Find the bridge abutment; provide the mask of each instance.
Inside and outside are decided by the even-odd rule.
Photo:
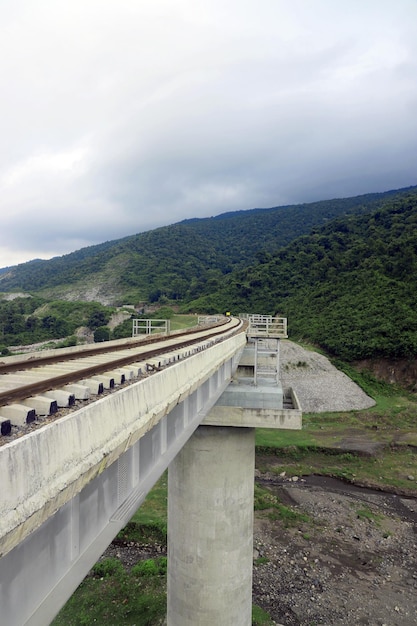
[[[250,626],[252,617],[253,511],[254,473],[255,452],[254,428],[200,426],[169,466],[168,491],[168,590],[167,625],[174,626]]]

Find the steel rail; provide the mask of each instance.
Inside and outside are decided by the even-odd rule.
[[[61,375],[49,377],[40,381],[20,386],[0,393],[0,406],[21,401],[31,396],[37,395],[72,383],[122,367],[135,362],[152,359],[173,349],[183,349],[206,339],[219,336],[230,332],[229,324],[223,325],[218,331],[212,332],[213,327],[207,330],[206,336],[180,341],[172,346],[165,346],[161,348],[154,348],[139,355],[137,353],[79,369]],[[38,360],[34,366],[32,361],[20,361],[20,371],[22,371],[50,363],[46,358],[41,364]],[[201,328],[191,333],[183,333],[175,337],[180,338],[187,335],[204,332]],[[114,351],[113,347],[94,352],[95,354],[108,352],[110,354]],[[73,360],[71,353],[68,358],[55,360],[54,363]],[[242,324],[237,327],[235,332],[241,332],[245,329]],[[159,337],[159,342],[166,341],[168,337]],[[125,350],[132,348],[131,344],[123,346]],[[76,356],[89,356],[82,352]],[[26,363],[30,364],[26,368]]]
[[[0,362],[0,374],[9,373],[16,371],[26,370],[44,365],[53,364],[70,361],[82,357],[94,356],[99,354],[124,350],[156,343],[169,338],[188,336],[199,333],[204,332],[205,327],[192,327],[190,329],[169,335],[145,336],[139,339],[109,346],[106,342],[92,345],[86,348],[82,347],[78,350],[74,350],[65,354],[61,352],[54,354],[45,356],[31,353],[25,358],[11,362],[7,362],[7,359]],[[210,329],[223,326],[232,320],[228,318],[222,321],[212,324],[205,328]]]

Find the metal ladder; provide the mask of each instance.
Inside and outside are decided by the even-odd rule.
[[[279,384],[280,370],[280,342],[279,338],[274,338],[254,337],[253,340],[255,345],[254,368],[254,385],[257,386],[258,382],[258,378],[266,379],[276,384]],[[269,364],[264,364],[266,359]]]

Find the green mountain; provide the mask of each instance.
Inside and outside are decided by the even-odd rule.
[[[72,300],[95,300],[105,304],[136,303],[142,301],[187,301],[212,292],[231,271],[252,265],[255,261],[265,259],[266,254],[274,254],[299,236],[310,233],[313,228],[321,226],[338,217],[371,212],[392,198],[401,198],[417,189],[413,188],[298,205],[227,213],[211,218],[187,220],[170,226],[85,248],[72,253],[46,261],[37,260],[0,271],[0,292],[23,291],[40,294],[45,297]]]
[[[378,209],[368,214],[349,215],[335,220],[320,228],[315,228],[309,235],[300,237],[275,254],[253,266],[233,273],[224,280],[221,288],[209,296],[203,296],[188,305],[190,309],[243,311],[276,314],[287,317],[292,337],[305,338],[346,360],[386,357],[393,358],[414,358],[417,354],[417,192],[414,188],[406,194],[390,198]]]

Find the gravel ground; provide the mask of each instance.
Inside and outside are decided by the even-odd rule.
[[[288,626],[311,626],[315,625],[336,626],[411,626],[417,624],[417,499],[403,498],[393,495],[352,488],[336,481],[323,480],[323,484],[308,485],[308,481],[292,482],[291,477],[279,483],[267,482],[279,499],[311,517],[311,522],[301,524],[294,528],[285,528],[281,521],[270,522],[261,512],[255,515],[254,541],[253,601],[267,611],[277,624]]]
[[[417,624],[417,499],[376,492],[317,477],[301,480],[260,475],[257,479],[269,485],[281,501],[310,516],[313,522],[291,529],[284,528],[282,522],[272,522],[260,513],[255,516],[254,538],[255,558],[253,585],[254,602],[266,609],[276,623],[285,626],[412,626]],[[321,412],[365,409],[376,404],[352,380],[336,369],[326,357],[284,340],[281,344],[281,377],[284,387],[294,388],[304,412]],[[266,563],[258,564],[257,558],[263,558]]]
[[[347,376],[335,368],[326,357],[316,352],[307,350],[289,340],[281,340],[280,355],[281,366],[280,370],[282,383],[284,388],[292,387],[297,395],[304,412],[318,412],[368,409],[375,404],[374,400],[368,396]]]
[[[275,624],[286,626],[415,626],[417,622],[417,500],[350,486],[335,480],[317,477],[310,479],[279,478],[258,474],[257,481],[266,486],[284,503],[299,512],[308,515],[310,521],[286,528],[281,520],[269,521],[266,511],[256,512],[254,526],[253,602],[268,612]],[[132,542],[126,544],[118,542],[111,545],[102,557],[117,556],[129,568],[142,559],[166,554],[166,547],[158,545],[139,545]]]

